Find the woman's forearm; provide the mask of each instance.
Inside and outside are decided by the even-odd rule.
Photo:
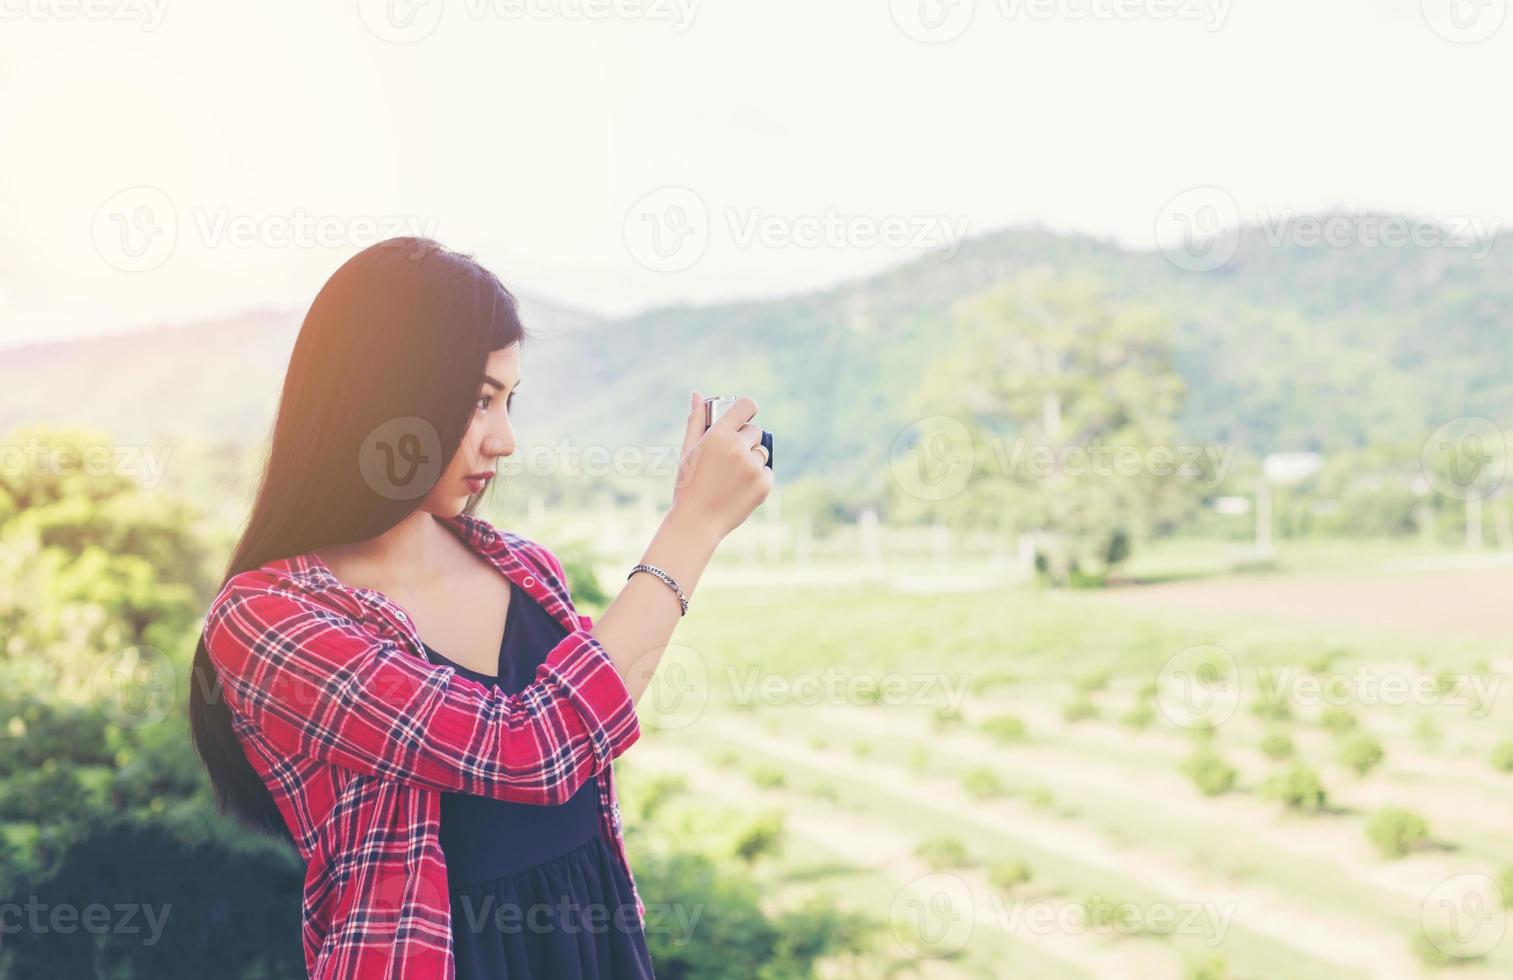
[[[605,648],[625,682],[633,700],[638,700],[647,688],[682,614],[677,594],[663,581],[647,572],[630,576],[617,596],[594,623],[591,632]],[[709,521],[679,510],[675,504],[666,514],[640,561],[660,568],[677,581],[692,605],[693,593],[721,538]]]

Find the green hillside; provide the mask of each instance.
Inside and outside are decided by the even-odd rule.
[[[1346,448],[1418,440],[1448,417],[1469,414],[1513,418],[1513,252],[1505,235],[1481,260],[1470,249],[1275,247],[1259,229],[1246,230],[1236,256],[1220,270],[1200,274],[1176,269],[1156,253],[1129,250],[1089,238],[1018,228],[971,239],[949,262],[933,255],[823,291],[759,302],[660,308],[626,319],[606,320],[534,300],[523,303],[537,341],[527,350],[526,379],[516,410],[524,439],[612,447],[678,443],[686,390],[750,392],[762,403],[762,424],[779,433],[778,458],[787,477],[812,476],[851,486],[877,472],[896,436],[924,409],[912,397],[927,365],[958,340],[953,311],[961,301],[1021,270],[1039,265],[1103,277],[1117,293],[1153,302],[1176,320],[1177,363],[1189,389],[1181,420],[1185,437],[1258,451]],[[84,422],[108,428],[124,441],[186,436],[253,444],[265,436],[299,313],[255,312],[234,319],[0,351],[0,430],[22,421]]]

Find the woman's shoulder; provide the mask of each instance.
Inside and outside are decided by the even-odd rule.
[[[496,527],[485,519],[467,514],[460,514],[451,520],[468,534],[484,550],[493,547],[508,553],[520,560],[533,565],[538,573],[551,578],[560,584],[565,580],[565,571],[559,558],[548,546],[517,532]]]
[[[351,612],[331,572],[314,554],[304,554],[270,561],[230,576],[210,603],[207,618],[212,620],[228,609],[249,605],[279,605],[312,612]]]

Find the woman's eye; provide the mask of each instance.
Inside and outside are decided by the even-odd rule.
[[[478,400],[477,406],[479,410],[487,410],[492,402],[493,396],[491,395],[483,395]]]
[[[508,397],[507,395],[506,404],[507,410],[512,409],[515,398],[515,394],[512,392]]]

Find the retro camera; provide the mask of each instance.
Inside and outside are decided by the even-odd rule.
[[[705,418],[704,425],[705,431],[719,418],[734,406],[737,400],[737,396],[713,396],[704,398]],[[772,469],[774,457],[772,433],[764,429],[761,435],[761,443],[767,454],[766,466]]]

